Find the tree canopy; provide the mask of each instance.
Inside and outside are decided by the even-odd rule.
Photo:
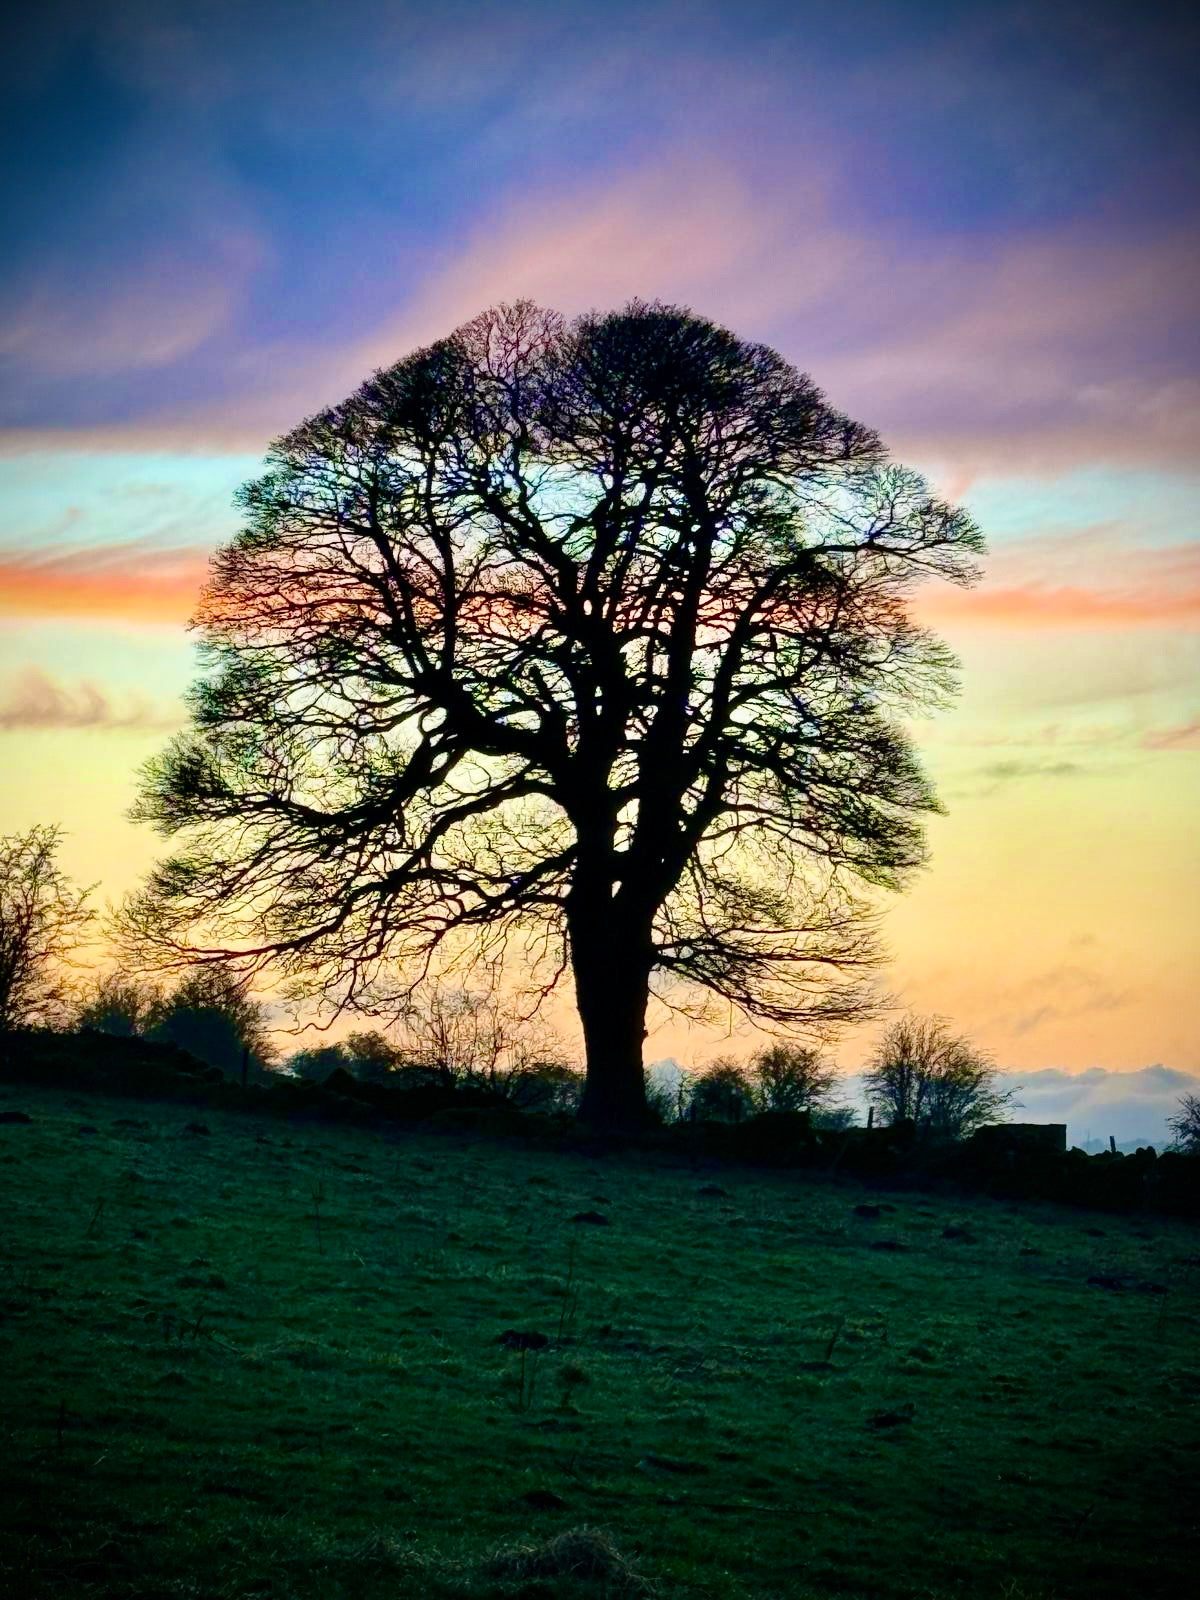
[[[970,582],[981,538],[966,513],[940,501],[780,356],[682,309],[647,303],[574,321],[524,303],[493,310],[386,370],[273,445],[265,473],[241,492],[246,526],[216,557],[198,616],[206,672],[191,694],[192,727],[147,768],[138,812],[176,842],[126,913],[130,931],[178,954],[235,952],[246,965],[270,964],[327,1008],[401,1006],[406,987],[466,951],[484,962],[514,955],[542,989],[571,973],[588,1057],[584,1116],[615,1124],[644,1115],[642,1044],[651,980],[671,999],[707,991],[752,1017],[787,1027],[830,1024],[862,1014],[865,982],[878,958],[863,886],[896,888],[923,856],[921,817],[936,804],[899,717],[942,700],[952,687],[954,659],[905,609],[912,587],[932,576]]]

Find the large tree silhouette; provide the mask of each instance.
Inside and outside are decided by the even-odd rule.
[[[586,1048],[585,1117],[607,1125],[636,1122],[644,1111],[642,1045],[651,979],[678,995],[690,983],[774,1024],[829,1024],[858,1014],[876,951],[862,885],[895,887],[922,856],[921,815],[936,806],[897,715],[950,689],[953,658],[905,612],[907,591],[932,573],[966,583],[981,540],[965,513],[932,499],[920,478],[888,462],[876,436],[830,408],[816,388],[775,353],[675,307],[640,304],[573,322],[525,303],[493,310],[389,369],[273,445],[265,475],[242,490],[246,528],[216,556],[199,614],[207,672],[191,694],[193,727],[147,769],[138,814],[178,841],[129,911],[130,926],[177,951],[236,949],[247,964],[271,962],[330,1007],[364,1005],[466,946],[488,958],[516,938],[533,971],[572,977]]]

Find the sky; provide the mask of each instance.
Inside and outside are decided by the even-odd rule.
[[[947,1016],[1010,1073],[1197,1073],[1200,721],[1200,364],[1197,347],[1200,140],[1193,91],[1200,30],[1184,5],[831,3],[354,3],[46,3],[10,20],[0,41],[0,202],[9,221],[0,250],[0,833],[51,820],[65,826],[64,864],[117,899],[161,846],[125,819],[138,767],[181,721],[180,695],[196,670],[187,624],[210,551],[237,529],[233,490],[256,472],[269,441],[384,366],[498,301],[526,296],[568,314],[641,296],[681,303],[776,348],[981,523],[991,551],[978,588],[922,593],[916,606],[961,657],[964,691],[955,708],[915,729],[947,812],[930,824],[931,866],[887,911],[888,986],[898,1004]],[[691,1064],[734,1041],[665,1020],[647,1049]],[[853,1070],[871,1041],[847,1038],[838,1058]]]

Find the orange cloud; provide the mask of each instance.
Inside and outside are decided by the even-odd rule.
[[[988,564],[988,576],[976,590],[966,591],[941,585],[921,589],[915,602],[919,615],[927,622],[1024,629],[1120,630],[1142,628],[1193,629],[1200,621],[1200,546],[1138,546],[1136,530],[1106,525],[1028,539],[1001,549]],[[1097,574],[1099,582],[1078,581],[1078,573]]]
[[[1032,583],[1020,586],[982,588],[974,592],[951,590],[923,593],[916,605],[922,618],[931,622],[957,622],[1015,628],[1071,628],[1188,627],[1200,624],[1200,589],[1123,594],[1067,585],[1053,587]]]
[[[22,548],[0,551],[0,613],[12,616],[106,617],[151,623],[184,625],[196,608],[199,591],[206,578],[208,551],[195,546],[159,551],[139,543],[73,548],[49,555]]]

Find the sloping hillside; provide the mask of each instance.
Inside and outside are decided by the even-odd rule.
[[[0,1591],[31,1596],[546,1596],[652,1592],[679,1597],[1034,1597],[1178,1595],[1195,1574],[1200,1388],[1200,1238],[1182,1222],[868,1191],[847,1182],[536,1150],[444,1134],[338,1126],[10,1084],[0,1089],[0,1352],[5,1380]]]

